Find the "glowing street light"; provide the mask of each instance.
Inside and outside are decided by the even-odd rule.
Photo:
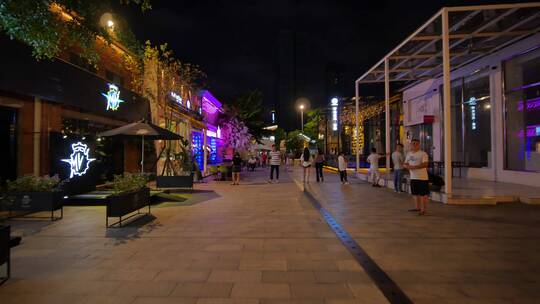
[[[112,20],[108,20],[107,22],[107,26],[110,28],[114,27],[114,22]]]
[[[303,111],[305,107],[304,104],[301,104],[299,107],[299,108],[301,112],[301,128],[302,134],[304,129],[303,122]]]

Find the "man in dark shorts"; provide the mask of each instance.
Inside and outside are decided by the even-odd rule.
[[[429,158],[426,152],[420,150],[420,141],[414,138],[411,142],[411,150],[408,152],[403,165],[410,173],[410,181],[411,193],[413,196],[415,204],[415,208],[408,211],[419,212],[419,215],[425,215],[427,204],[430,192],[429,187],[429,181],[427,169],[429,164]]]

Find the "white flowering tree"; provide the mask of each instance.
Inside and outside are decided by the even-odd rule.
[[[222,131],[223,147],[226,149],[230,148],[236,151],[243,151],[248,149],[250,145],[252,137],[245,123],[241,121],[235,117],[230,117],[222,124],[221,133]]]

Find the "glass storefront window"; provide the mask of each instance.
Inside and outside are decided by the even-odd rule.
[[[524,171],[540,171],[540,47],[529,52],[510,59],[503,62],[504,71],[505,105],[505,169]]]
[[[480,71],[463,78],[457,79],[452,82],[451,95],[452,119],[453,161],[461,162],[468,167],[490,167],[491,151],[491,107],[490,94],[489,75],[484,72]]]

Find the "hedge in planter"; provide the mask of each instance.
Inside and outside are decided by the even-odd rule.
[[[116,175],[112,184],[113,188],[113,194],[107,197],[106,212],[106,227],[121,227],[123,221],[137,215],[141,214],[139,210],[148,205],[148,215],[151,211],[150,202],[150,190],[146,186],[147,179],[145,175],[139,174],[130,174],[126,173],[124,176]],[[109,217],[119,217],[118,221],[109,225]],[[127,215],[136,211],[138,212],[125,218],[123,217]]]
[[[9,211],[10,218],[13,211],[20,211],[26,214],[45,211],[51,212],[50,218],[53,220],[61,219],[63,216],[63,194],[59,188],[59,180],[57,176],[51,177],[24,176],[13,181],[7,181],[7,191],[1,195],[0,202],[0,210]],[[60,209],[60,217],[55,217],[54,212]]]

